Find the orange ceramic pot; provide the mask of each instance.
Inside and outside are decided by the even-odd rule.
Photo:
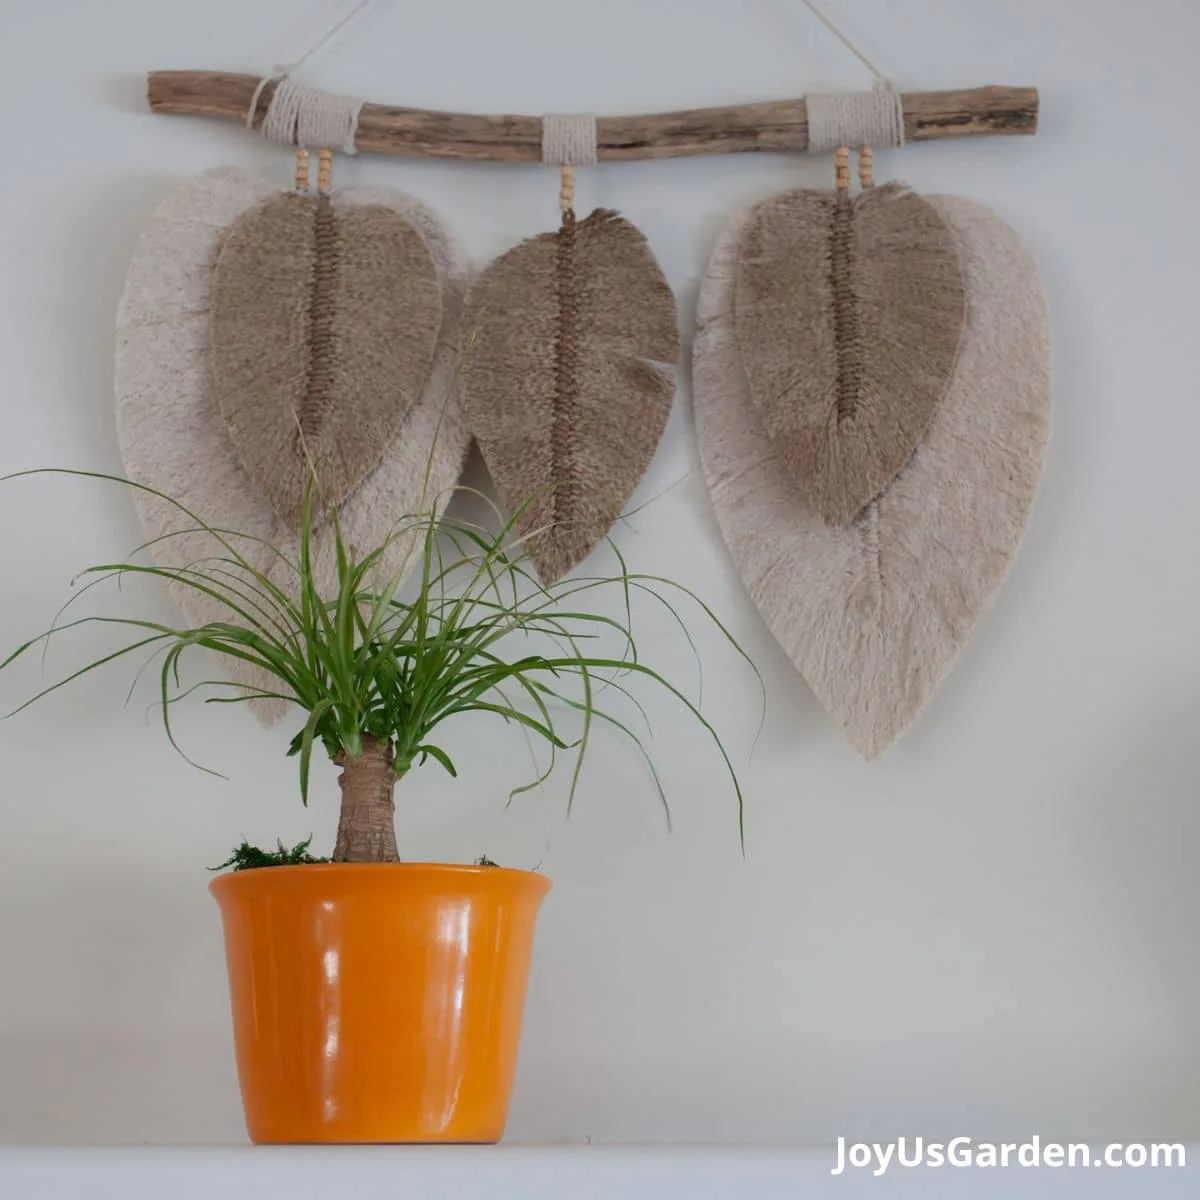
[[[331,864],[264,868],[223,875],[210,884],[223,918],[238,1070],[248,1132],[254,1143],[496,1142],[502,1135],[515,1070],[537,911],[550,883],[541,875],[509,869],[428,864]]]

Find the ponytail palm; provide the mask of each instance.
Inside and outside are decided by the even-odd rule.
[[[213,690],[208,702],[284,701],[304,715],[289,751],[298,757],[301,796],[307,804],[312,754],[319,745],[341,769],[341,810],[333,859],[348,862],[398,861],[393,802],[395,781],[431,760],[454,776],[458,771],[440,736],[450,718],[481,712],[503,720],[549,750],[545,767],[513,794],[543,783],[564,751],[573,757],[569,794],[573,797],[597,723],[629,739],[640,753],[662,804],[667,800],[642,738],[632,724],[600,701],[607,696],[634,697],[631,686],[639,681],[668,692],[710,738],[729,778],[742,835],[744,799],[727,751],[697,703],[641,658],[633,627],[633,601],[646,594],[665,606],[692,642],[676,602],[692,603],[744,658],[744,653],[709,608],[687,590],[662,578],[630,572],[618,553],[619,573],[539,584],[514,533],[520,511],[495,531],[425,512],[400,520],[386,543],[364,552],[344,541],[336,510],[330,515],[336,553],[336,591],[321,594],[314,578],[312,497],[305,503],[296,560],[270,549],[281,571],[262,572],[243,551],[262,540],[210,526],[160,492],[102,473],[37,471],[22,474],[64,473],[112,481],[153,494],[177,508],[181,526],[172,536],[203,531],[212,540],[212,556],[177,568],[134,560],[93,566],[82,574],[87,581],[45,632],[14,650],[2,670],[66,629],[91,624],[118,626],[130,640],[38,692],[14,713],[101,666],[138,653],[157,663],[163,727],[174,746],[171,705],[198,688]],[[201,594],[224,610],[223,618],[188,628],[147,619],[73,614],[74,605],[96,585],[146,575]],[[180,661],[203,649],[253,669],[262,687],[212,680],[184,689]],[[621,616],[604,615],[589,608],[594,593],[617,590]],[[406,548],[406,569],[386,578],[380,563],[397,543]],[[567,716],[573,717],[571,739],[563,730]],[[601,643],[615,645],[608,654],[594,648]]]

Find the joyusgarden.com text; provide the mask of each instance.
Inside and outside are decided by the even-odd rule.
[[[926,1168],[1049,1168],[1128,1169],[1179,1168],[1186,1166],[1185,1148],[1182,1144],[1115,1143],[1099,1146],[1077,1143],[1044,1142],[1037,1135],[1024,1142],[986,1142],[963,1136],[944,1141],[934,1141],[919,1137],[902,1137],[890,1142],[865,1143],[839,1136],[835,1148],[836,1161],[830,1172],[834,1176],[865,1169],[878,1177],[893,1169]]]

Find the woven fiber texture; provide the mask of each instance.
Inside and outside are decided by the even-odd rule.
[[[285,76],[277,81],[261,130],[263,135],[272,140],[304,147],[337,149],[350,155],[357,154],[356,143],[357,125],[363,101],[358,98],[320,91],[294,82]]]
[[[547,164],[561,166],[582,166],[594,164],[597,160],[597,124],[594,116],[583,114],[546,114],[542,120],[542,161]]]
[[[899,147],[905,143],[905,131],[901,96],[891,87],[878,86],[869,91],[848,93],[814,93],[806,96],[809,153],[825,153],[843,146],[851,148],[866,146],[876,148]]]
[[[913,452],[949,386],[963,326],[965,293],[955,239],[933,205],[901,184],[890,184],[859,193],[795,190],[772,198],[753,209],[741,243],[742,255],[734,296],[736,332],[752,395],[778,453],[823,519],[832,526],[844,525],[880,494]]]
[[[298,529],[308,485],[316,472],[318,511],[340,504],[377,464],[427,381],[443,312],[437,268],[422,235],[396,211],[380,205],[346,205],[326,195],[295,193],[277,196],[242,216],[231,229],[218,258],[212,297],[212,347],[217,399],[244,467],[283,521]]]
[[[161,204],[139,237],[118,311],[116,369],[117,427],[127,477],[175,498],[211,525],[263,539],[238,545],[245,557],[284,587],[295,585],[288,566],[268,548],[273,545],[288,559],[297,559],[297,536],[277,515],[245,471],[217,403],[211,351],[212,298],[217,261],[230,230],[240,217],[280,194],[275,186],[238,168],[218,168],[188,181]],[[431,369],[423,389],[373,470],[340,506],[340,519],[346,541],[362,550],[384,544],[403,515],[442,509],[460,475],[470,438],[455,394],[465,273],[435,214],[413,199],[381,188],[363,188],[339,193],[338,204],[387,207],[418,230],[435,262],[441,295],[441,322]],[[148,538],[165,538],[151,548],[160,565],[176,569],[225,552],[172,504],[137,490],[133,496]],[[314,571],[321,594],[333,594],[337,575],[333,532],[328,522],[314,532]],[[222,605],[190,589],[177,585],[171,592],[190,623],[235,619]],[[412,538],[396,537],[382,557],[379,570],[385,578],[411,567]],[[235,681],[255,688],[266,682],[254,672],[221,660]],[[282,706],[255,701],[252,707],[264,722],[279,717]]]
[[[464,324],[471,345],[463,362],[463,398],[469,421],[503,502],[514,512],[529,502],[517,524],[542,581],[556,581],[586,557],[616,521],[652,459],[667,422],[674,397],[679,341],[674,297],[643,236],[632,224],[612,212],[598,211],[579,223],[569,211],[560,230],[522,243],[489,266],[470,290]]]
[[[913,455],[888,488],[855,522],[831,529],[796,484],[750,396],[735,326],[734,297],[747,224],[741,221],[719,241],[700,292],[693,372],[697,432],[702,465],[722,534],[753,601],[777,640],[859,752],[870,758],[883,750],[917,719],[998,592],[1021,542],[1045,461],[1051,425],[1051,348],[1048,310],[1035,263],[1012,229],[987,209],[959,197],[933,197],[930,201],[951,231],[962,259],[967,301],[962,344],[950,388]]]

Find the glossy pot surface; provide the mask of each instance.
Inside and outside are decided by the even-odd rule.
[[[551,883],[535,873],[498,868],[405,864],[330,864],[264,868],[222,875],[211,884],[224,925],[239,1078],[249,1135],[254,1142],[493,1142],[503,1131],[516,1064],[537,911]]]

